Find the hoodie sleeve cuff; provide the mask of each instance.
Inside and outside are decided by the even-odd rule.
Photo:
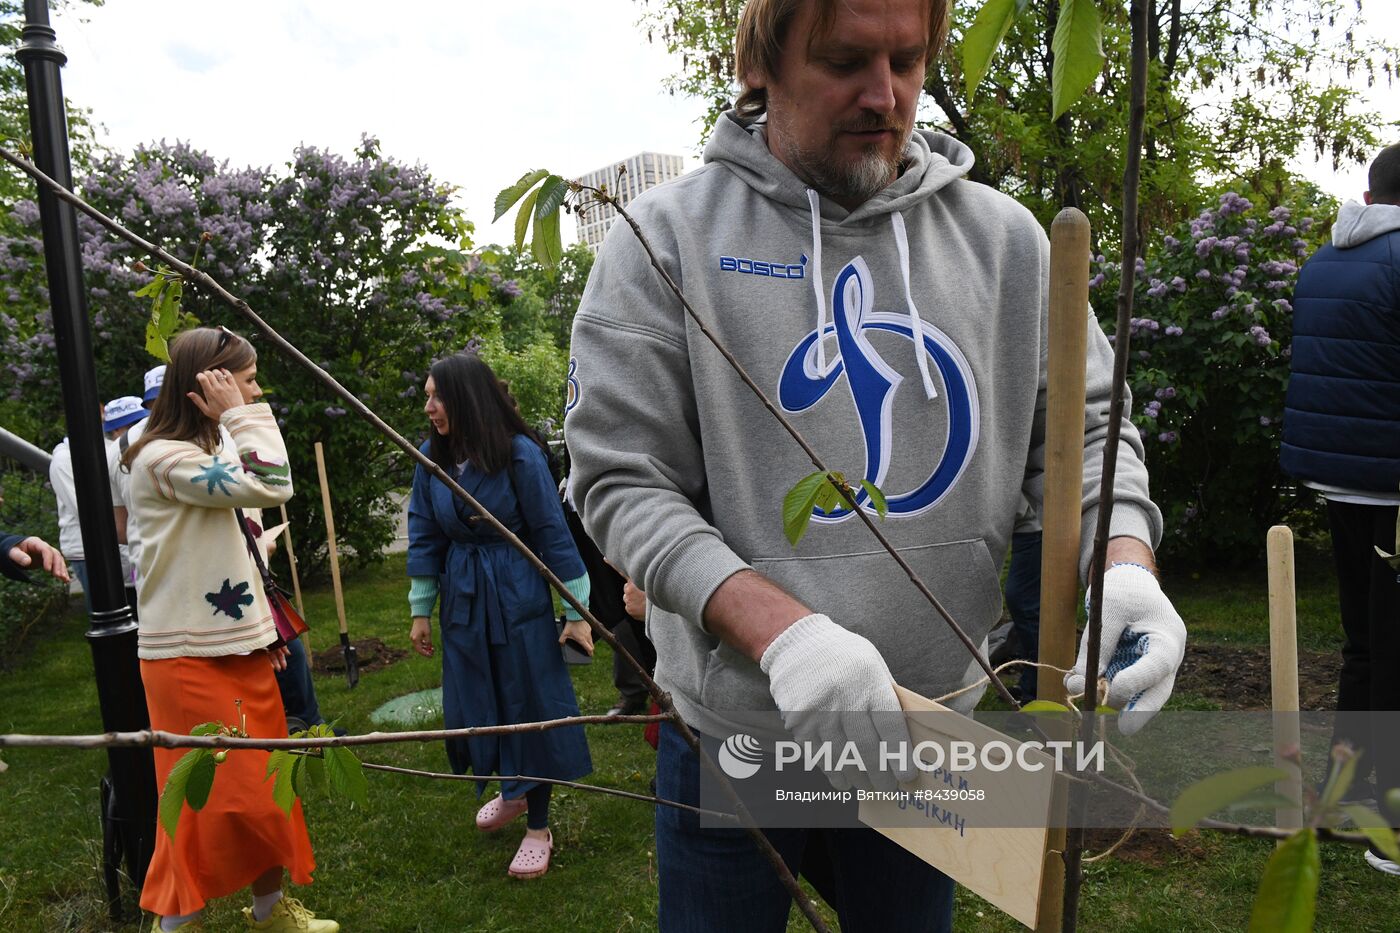
[[[714,591],[728,578],[739,571],[750,569],[749,565],[736,554],[715,534],[697,533],[682,541],[662,560],[646,586],[647,592],[659,606],[679,614],[704,630],[703,611]]]
[[[1110,525],[1109,538],[1130,537],[1138,539],[1154,551],[1160,540],[1160,529],[1155,526],[1151,516],[1135,504],[1123,502],[1114,504]],[[1083,513],[1081,529],[1081,553],[1079,563],[1080,580],[1087,583],[1088,570],[1092,558],[1094,533],[1098,518],[1098,508],[1094,507]]]

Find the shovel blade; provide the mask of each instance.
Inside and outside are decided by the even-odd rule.
[[[341,634],[341,640],[343,656],[345,661],[348,686],[353,689],[358,683],[360,678],[357,649],[350,643],[346,634]]]

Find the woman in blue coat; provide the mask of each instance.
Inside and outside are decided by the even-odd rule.
[[[572,612],[563,634],[556,637],[550,588],[530,563],[442,483],[420,465],[415,472],[409,506],[410,640],[424,657],[434,654],[429,616],[440,595],[445,726],[451,728],[522,723],[578,716],[579,708],[559,645],[566,637],[593,651],[589,626]],[[588,598],[588,576],[565,523],[560,500],[540,446],[511,403],[489,365],[473,354],[456,354],[434,363],[425,385],[426,411],[433,430],[421,449],[542,559],[583,604]],[[534,732],[447,741],[448,758],[454,772],[577,779],[591,773],[591,759],[581,725]],[[508,873],[517,878],[537,878],[547,871],[553,846],[548,820],[551,785],[503,780],[501,794],[480,809],[475,822],[489,833],[527,813],[527,831]]]

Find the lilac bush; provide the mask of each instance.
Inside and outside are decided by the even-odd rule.
[[[1326,235],[1315,218],[1288,204],[1267,209],[1232,191],[1221,196],[1217,205],[1169,230],[1147,237],[1147,256],[1138,262],[1131,336],[1134,358],[1128,374],[1134,401],[1132,417],[1146,444],[1154,500],[1161,506],[1166,524],[1164,548],[1180,562],[1203,565],[1246,562],[1260,555],[1268,527],[1288,518],[1304,502],[1285,492],[1291,485],[1278,466],[1278,448],[1291,338],[1293,288],[1300,265]],[[1107,333],[1114,333],[1120,260],[1097,255],[1092,263],[1091,300]],[[1313,207],[1319,217],[1333,215],[1330,206]]]
[[[421,388],[431,361],[479,334],[499,347],[502,310],[521,290],[473,250],[471,225],[451,201],[451,191],[421,166],[405,165],[381,154],[377,140],[367,136],[350,158],[310,147],[298,148],[284,169],[233,168],[184,143],[155,145],[101,158],[78,187],[93,204],[147,238],[188,259],[203,233],[210,234],[199,263],[410,440],[424,435]],[[324,524],[315,479],[313,444],[324,441],[340,543],[349,561],[376,559],[393,534],[396,518],[392,492],[408,484],[412,464],[313,378],[270,347],[260,346],[260,377],[286,437],[301,494],[291,507],[297,554],[313,569],[324,559]],[[0,230],[0,339],[4,390],[30,413],[36,443],[53,444],[62,433],[62,414],[36,211],[33,202],[20,202]],[[150,304],[133,296],[150,278],[133,267],[141,255],[79,215],[100,395],[140,394],[142,373],[155,362],[143,349]],[[249,335],[251,329],[231,310],[192,287],[185,292],[185,310],[200,321]],[[560,372],[557,395],[562,399],[564,357],[546,334],[535,341],[558,359],[539,361]],[[548,407],[530,413],[543,420],[554,412]]]

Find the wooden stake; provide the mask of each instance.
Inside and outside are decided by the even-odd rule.
[[[1268,596],[1270,628],[1270,653],[1275,763],[1292,776],[1275,784],[1278,794],[1298,803],[1296,807],[1281,807],[1276,810],[1276,826],[1291,830],[1302,826],[1302,797],[1301,776],[1293,763],[1283,758],[1285,752],[1299,753],[1301,745],[1299,686],[1296,627],[1296,604],[1293,537],[1289,527],[1277,524],[1267,532]]]
[[[1089,310],[1088,297],[1090,226],[1083,212],[1067,207],[1058,214],[1051,227],[1049,326],[1044,499],[1040,516],[1043,527],[1039,648],[1039,661],[1066,669],[1073,665],[1076,648],[1076,626],[1080,596],[1078,566],[1081,543],[1086,348]],[[1067,801],[1060,796],[1056,815],[1059,826],[1051,828],[1036,931],[1058,931],[1062,923],[1064,893]],[[1043,667],[1037,674],[1037,698],[1062,703],[1067,700],[1062,675]],[[1054,737],[1069,740],[1069,723],[1064,724],[1064,734]]]
[[[332,507],[322,442],[315,442],[315,452],[323,504],[324,515],[328,538],[329,559],[340,633],[347,633],[347,624],[338,561],[338,553]]]

